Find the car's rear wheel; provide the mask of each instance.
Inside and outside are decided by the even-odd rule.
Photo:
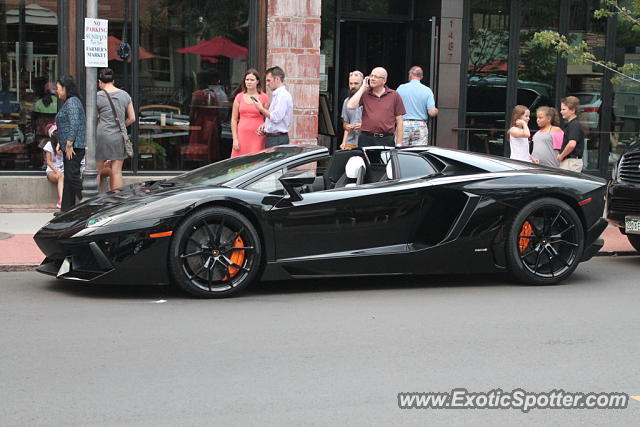
[[[640,251],[640,235],[627,234],[627,237],[630,243],[635,249],[636,251]]]
[[[234,210],[223,207],[209,207],[197,211],[188,216],[175,232],[171,242],[169,263],[172,276],[179,287],[193,295],[206,298],[217,298],[230,296],[239,292],[251,284],[259,270],[261,261],[261,253],[260,238],[253,225],[245,216]]]
[[[510,272],[518,280],[528,284],[541,285],[549,285],[557,283],[566,278],[573,272],[578,265],[583,252],[584,238],[583,226],[575,211],[567,204],[561,200],[550,198],[542,198],[534,201],[525,206],[515,217],[509,231],[507,245],[507,260]]]

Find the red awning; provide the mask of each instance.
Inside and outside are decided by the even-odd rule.
[[[191,53],[203,56],[203,59],[210,60],[209,57],[222,56],[231,58],[240,57],[244,57],[248,55],[248,49],[235,43],[228,39],[221,37],[217,37],[209,40],[202,41],[196,45],[191,46],[175,50],[179,53]]]
[[[468,67],[468,71],[472,71],[485,73],[498,72],[502,72],[507,73],[507,59],[496,59],[486,64],[479,64],[474,66],[472,65]],[[524,65],[519,65],[518,67],[519,71],[524,69]]]

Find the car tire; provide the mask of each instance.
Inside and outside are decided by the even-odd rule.
[[[627,234],[627,237],[630,243],[634,248],[636,251],[640,251],[640,235],[637,235]]]
[[[172,277],[177,286],[191,295],[203,298],[220,298],[232,296],[247,288],[254,280],[260,269],[261,263],[261,245],[260,238],[253,224],[243,215],[235,210],[224,207],[208,207],[193,212],[180,224],[173,234],[170,246],[169,266]]]
[[[518,281],[533,285],[552,285],[558,283],[571,275],[579,263],[583,252],[584,244],[584,236],[583,225],[575,211],[566,203],[560,200],[552,198],[542,198],[529,203],[516,215],[509,229],[506,247],[508,268],[510,272]]]

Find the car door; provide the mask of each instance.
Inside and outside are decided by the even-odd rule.
[[[405,251],[410,228],[421,214],[421,202],[418,187],[409,185],[399,185],[394,181],[388,181],[303,194],[302,200],[292,201],[288,198],[284,198],[269,211],[268,215],[273,228],[276,250],[276,259],[281,260],[309,257],[341,256],[347,254],[355,256],[363,256],[384,251]]]

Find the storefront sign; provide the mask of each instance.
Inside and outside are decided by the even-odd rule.
[[[85,67],[108,67],[108,20],[92,18],[85,18],[85,38],[84,43],[85,49]]]

